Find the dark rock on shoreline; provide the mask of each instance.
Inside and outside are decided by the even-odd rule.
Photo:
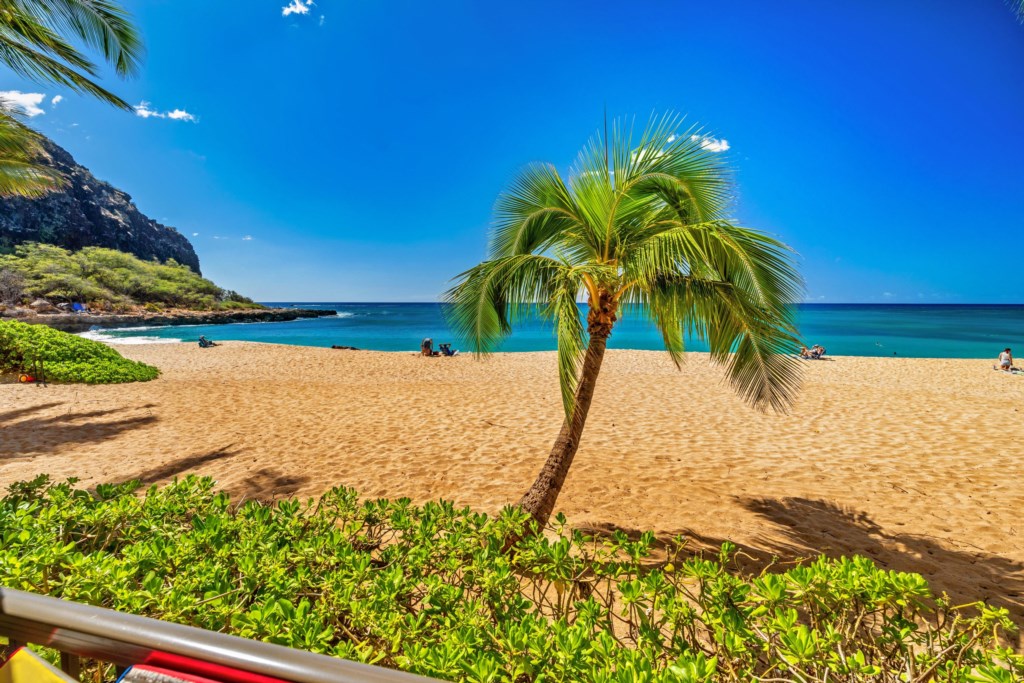
[[[109,314],[46,314],[12,315],[8,311],[0,319],[17,320],[21,322],[46,325],[65,332],[84,332],[94,327],[111,328],[142,326],[199,325],[262,322],[280,322],[302,319],[325,317],[336,315],[336,310],[286,309],[265,309],[222,311],[200,311],[165,313]]]
[[[0,198],[0,248],[8,249],[24,242],[37,242],[56,245],[74,251],[89,246],[105,247],[133,254],[144,260],[156,259],[162,262],[173,259],[200,274],[199,259],[190,242],[175,229],[163,225],[141,213],[128,194],[94,177],[89,170],[78,164],[70,154],[51,141],[44,139],[45,163],[58,171],[68,182],[63,188],[37,198]]]

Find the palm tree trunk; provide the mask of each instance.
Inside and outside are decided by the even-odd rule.
[[[592,324],[589,343],[584,359],[579,383],[575,393],[575,400],[571,419],[564,420],[561,430],[541,471],[534,483],[519,502],[519,506],[531,515],[541,530],[547,524],[576,453],[591,404],[597,379],[602,363],[611,326],[606,329],[595,330]]]

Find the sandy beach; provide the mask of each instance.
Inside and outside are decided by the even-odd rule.
[[[776,555],[784,563],[819,553],[864,553],[889,568],[919,572],[958,601],[983,598],[1011,609],[1018,623],[1024,623],[1024,378],[992,371],[992,361],[842,357],[805,364],[804,388],[791,415],[762,415],[745,406],[722,381],[723,373],[700,354],[690,354],[681,373],[662,352],[612,351],[607,356],[584,439],[558,506],[574,525],[601,529],[654,530],[662,535],[687,534],[699,546],[734,540],[750,555],[743,562],[761,566]],[[412,354],[345,351],[230,342],[210,351],[188,344],[120,346],[122,354],[159,366],[164,375],[152,383],[106,386],[0,386],[0,487],[45,472],[56,478],[76,476],[85,484],[140,478],[149,484],[193,472],[212,476],[237,497],[313,496],[342,483],[369,497],[447,498],[489,513],[517,500],[542,464],[561,421],[554,353],[500,354],[481,361],[468,357],[425,359]]]

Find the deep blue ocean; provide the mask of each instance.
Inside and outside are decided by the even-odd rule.
[[[930,358],[995,358],[1004,347],[1015,347],[1024,358],[1024,305],[903,305],[807,304],[798,306],[798,322],[804,343],[824,345],[830,355],[923,357]],[[380,351],[416,351],[425,336],[437,343],[452,342],[455,349],[465,345],[447,326],[442,305],[430,303],[345,303],[263,302],[273,306],[329,309],[338,310],[338,316],[289,322],[93,330],[88,336],[117,343],[157,343],[171,341],[195,341],[200,334],[214,340],[236,340],[322,347],[342,345]],[[643,318],[626,316],[616,327],[609,342],[609,348],[661,350],[661,337]],[[536,319],[518,326],[500,349],[509,352],[554,350],[555,342],[551,328]],[[707,350],[700,342],[691,341],[687,350]]]

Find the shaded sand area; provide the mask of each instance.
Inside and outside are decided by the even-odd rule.
[[[864,553],[889,568],[918,571],[959,601],[980,597],[1011,608],[1019,624],[1024,619],[1024,378],[993,372],[991,361],[845,358],[805,363],[804,387],[794,412],[789,416],[759,415],[737,399],[705,356],[690,353],[682,373],[660,352],[610,351],[606,359],[586,433],[558,506],[575,526],[688,534],[700,545],[732,540],[749,552],[748,564],[763,564],[776,554],[783,563],[818,553]],[[118,347],[126,355],[161,367],[164,376],[152,383],[101,387],[0,385],[0,486],[44,472],[58,478],[77,476],[86,484],[135,478],[158,483],[192,471],[214,477],[236,496],[314,495],[341,483],[367,496],[410,497],[417,501],[443,497],[489,512],[515,500],[530,484],[559,428],[561,413],[554,353],[501,354],[482,361],[239,343],[208,350],[185,344]]]

